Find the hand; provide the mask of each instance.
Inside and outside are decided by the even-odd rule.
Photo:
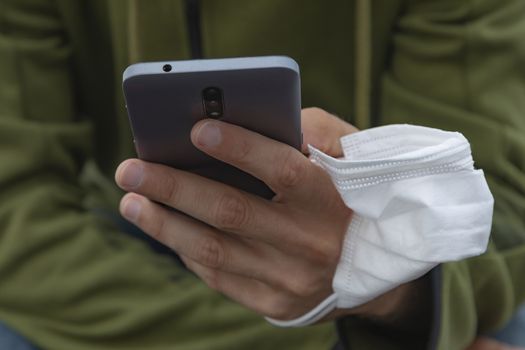
[[[183,171],[134,159],[124,161],[116,171],[116,182],[122,188],[130,192],[121,201],[121,213],[147,233],[176,251],[190,269],[212,288],[263,315],[284,320],[292,319],[304,314],[332,293],[332,280],[339,258],[343,238],[353,213],[345,205],[327,174],[298,151],[293,148],[237,126],[213,120],[202,120],[194,126],[191,136],[194,145],[207,154],[239,168],[264,181],[277,195],[269,201],[214,181]],[[303,110],[303,126],[304,140],[335,156],[340,156],[339,137],[357,129],[319,109]],[[168,210],[157,202],[174,208],[187,215]]]
[[[524,348],[511,346],[486,337],[480,337],[475,340],[475,342],[470,345],[466,350],[524,350]]]
[[[341,157],[343,154],[340,142],[340,138],[346,135],[357,132],[358,129],[335,116],[319,108],[308,108],[301,110],[303,139],[302,152],[308,155],[308,150],[307,145],[309,144],[317,148],[327,154],[333,157]]]

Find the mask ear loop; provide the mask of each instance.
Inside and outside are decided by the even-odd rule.
[[[390,160],[383,164],[378,164],[379,159],[367,164],[359,160],[354,161],[348,160],[337,160],[308,145],[312,161],[328,171],[339,190],[351,190],[357,187],[364,187],[376,184],[366,182],[373,179],[382,182],[389,182],[403,179],[407,177],[417,177],[446,172],[455,172],[463,169],[468,170],[474,170],[468,141],[461,136],[461,142],[451,144],[443,140],[442,148],[434,149],[428,154],[421,154],[416,158]],[[265,318],[271,324],[281,327],[300,327],[310,325],[322,319],[342,303],[344,308],[348,301],[343,293],[338,295],[338,290],[334,288],[335,292],[324,300],[314,308],[302,316],[292,320],[279,320],[268,317]],[[349,227],[349,231],[354,227],[352,239],[348,245],[352,246],[352,242],[359,235],[355,227],[360,220],[356,214]],[[351,140],[342,139],[342,148],[359,148],[359,142],[355,142],[355,138]],[[377,171],[369,173],[369,169],[384,168],[392,173],[371,176]],[[415,128],[406,126],[390,126],[388,132],[398,131],[400,127],[404,129]],[[351,304],[359,305],[368,300],[353,300]],[[373,151],[377,154],[385,150],[392,151],[386,148]],[[383,138],[393,138],[389,134],[381,136]],[[421,163],[417,168],[406,168]],[[458,138],[450,132],[449,137]],[[365,133],[373,130],[363,131]],[[369,176],[365,177],[368,171]],[[416,127],[421,131],[421,127]]]
[[[309,325],[314,323],[320,320],[336,308],[337,300],[337,295],[334,293],[328,297],[313,309],[307,313],[300,317],[295,319],[285,321],[281,320],[277,320],[272,318],[266,317],[265,319],[270,323],[276,326],[281,327],[300,327]]]

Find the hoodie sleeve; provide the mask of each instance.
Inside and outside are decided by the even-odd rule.
[[[164,259],[155,259],[146,247],[122,236],[115,228],[86,209],[83,204],[87,194],[79,179],[85,164],[92,156],[93,127],[87,117],[81,118],[77,106],[74,73],[72,68],[73,52],[53,1],[1,0],[0,5],[0,319],[36,343],[39,347],[51,349],[130,348],[135,336],[155,323],[159,326],[157,332],[168,332],[160,321],[178,303],[166,297],[177,289],[183,298],[193,299],[200,288],[185,277],[178,288],[174,289],[172,266]],[[146,296],[156,290],[158,299],[150,300]],[[156,317],[153,310],[160,310]]]
[[[73,66],[75,55],[82,51],[71,43],[63,24],[63,14],[56,10],[57,1],[43,0],[0,0],[0,320],[28,338],[41,349],[182,349],[250,349],[270,340],[276,348],[322,349],[333,343],[333,331],[328,325],[311,330],[279,330],[270,326],[260,317],[214,292],[190,274],[177,267],[168,257],[156,255],[145,245],[120,233],[114,226],[88,210],[83,203],[88,193],[79,180],[85,165],[92,157],[96,138],[90,117],[79,112],[77,73]],[[87,2],[62,1],[76,14],[81,14]],[[76,37],[75,45],[82,45],[83,38]]]
[[[495,198],[492,239],[488,252],[480,256],[459,262],[442,264],[440,273],[433,276],[439,280],[435,292],[437,298],[434,330],[436,337],[432,348],[443,350],[464,349],[479,335],[501,328],[525,300],[525,34],[525,2],[521,0],[472,0],[458,1],[437,0],[433,1],[406,1],[404,10],[393,29],[390,60],[380,83],[380,118],[382,123],[409,123],[462,132],[471,141],[476,167],[484,170],[491,190]]]

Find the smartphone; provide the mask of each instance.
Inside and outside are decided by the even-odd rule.
[[[195,123],[202,119],[212,118],[240,126],[296,148],[300,150],[302,141],[300,77],[298,64],[291,58],[283,56],[266,56],[262,57],[249,57],[141,63],[130,65],[123,73],[123,89],[136,150],[139,158],[151,162],[160,163],[200,175],[266,198],[271,198],[274,194],[263,182],[237,168],[208,156],[192,145],[190,138],[190,132]]]

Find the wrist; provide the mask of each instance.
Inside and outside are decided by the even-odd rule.
[[[332,315],[335,319],[347,316],[351,316],[367,320],[374,323],[385,327],[402,331],[418,332],[427,331],[430,327],[432,308],[432,290],[430,274],[426,274],[418,279],[401,285],[385,293],[366,303],[350,309],[336,309]]]

